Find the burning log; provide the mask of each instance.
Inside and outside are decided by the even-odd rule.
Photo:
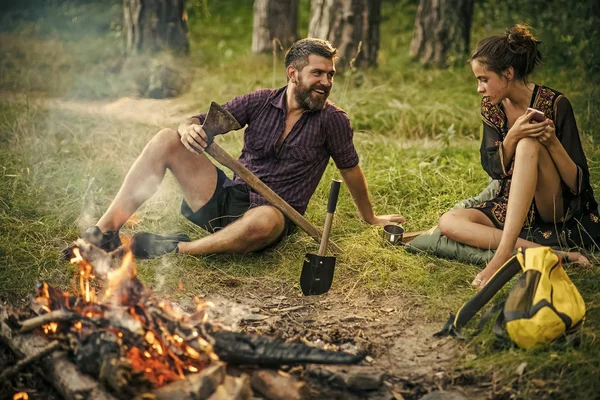
[[[56,310],[46,314],[40,315],[30,319],[20,322],[21,327],[19,331],[21,333],[26,333],[31,331],[44,325],[50,324],[52,322],[67,322],[78,319],[82,317],[72,312],[62,309]]]

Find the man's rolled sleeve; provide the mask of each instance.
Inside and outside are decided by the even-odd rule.
[[[353,143],[353,130],[348,117],[344,111],[336,110],[328,117],[327,142],[327,150],[334,161],[338,169],[354,168],[359,162],[359,158]]]

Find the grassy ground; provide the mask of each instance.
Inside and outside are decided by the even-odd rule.
[[[99,217],[118,189],[126,170],[158,127],[102,116],[52,109],[26,101],[10,102],[8,93],[19,93],[21,99],[40,94],[73,99],[112,98],[145,88],[144,77],[154,64],[139,66],[121,55],[118,23],[93,23],[85,18],[93,6],[103,21],[118,21],[120,2],[102,8],[92,3],[76,8],[55,10],[60,24],[48,24],[52,11],[45,20],[29,14],[29,21],[4,27],[0,39],[0,141],[0,295],[16,302],[30,294],[35,283],[43,279],[65,288],[69,287],[73,271],[58,258],[59,251]],[[377,213],[400,212],[407,217],[407,230],[425,229],[435,225],[438,217],[458,200],[477,194],[486,184],[487,178],[479,164],[478,143],[480,124],[475,80],[464,65],[446,70],[424,69],[408,60],[407,51],[415,8],[412,2],[385,2],[379,70],[346,71],[336,78],[332,99],[350,113],[356,132],[356,143]],[[397,292],[417,300],[428,318],[440,323],[474,293],[468,286],[479,268],[381,246],[380,229],[361,223],[347,192],[342,192],[331,236],[345,251],[339,259],[334,289],[350,296],[366,293],[375,297]],[[600,374],[600,348],[595,339],[600,330],[600,278],[597,268],[592,271],[572,270],[571,276],[586,301],[588,312],[579,347],[557,343],[545,349],[528,352],[499,346],[488,331],[469,342],[478,358],[457,360],[458,365],[484,375],[494,375],[500,385],[512,388],[517,397],[594,398],[600,388],[596,380],[588,378]],[[164,59],[190,79],[189,89],[180,96],[181,102],[205,110],[211,100],[222,101],[257,88],[285,85],[281,54],[274,58],[250,55],[251,1],[239,8],[226,1],[218,10],[212,2],[201,1],[189,9],[192,55],[186,60]],[[163,295],[187,297],[224,290],[233,280],[240,286],[256,280],[297,287],[302,256],[316,247],[306,235],[298,233],[262,256],[171,257],[139,263],[142,279]],[[556,67],[543,69],[533,81],[561,90],[574,102],[596,193],[600,192],[599,109],[584,78]],[[138,230],[155,231],[187,230],[197,237],[205,234],[179,217],[178,206],[181,199],[174,182],[169,176],[158,194],[139,211],[140,223],[123,231],[127,234]],[[323,222],[329,180],[340,175],[330,164],[305,216],[319,226]],[[223,146],[234,154],[241,149],[240,132],[223,137]],[[515,372],[523,361],[528,364],[522,377]],[[85,34],[90,26],[103,35]],[[183,292],[176,295],[179,282],[185,282]],[[485,34],[476,30],[474,41]]]

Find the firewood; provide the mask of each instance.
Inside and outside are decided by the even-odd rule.
[[[70,311],[59,309],[61,310],[56,310],[49,313],[40,315],[24,321],[19,322],[21,326],[19,333],[26,333],[51,322],[63,322],[81,318],[82,317]]]
[[[203,369],[198,373],[187,375],[186,379],[181,380],[174,382],[155,391],[156,400],[163,400],[180,399],[182,400],[205,399],[209,398],[224,381],[226,373],[225,368],[225,364],[221,362],[215,361],[210,365]]]
[[[0,375],[0,382],[4,382],[12,378],[16,374],[20,372],[21,370],[34,363],[60,348],[59,342],[53,341],[43,348],[38,352],[27,357],[17,362],[14,366],[10,367],[3,371]]]
[[[208,400],[246,400],[251,398],[253,394],[251,389],[249,376],[247,374],[243,374],[239,377],[235,377],[228,375],[225,378],[223,385],[219,386],[213,395],[208,398]]]
[[[308,388],[304,382],[300,382],[288,375],[272,370],[257,370],[252,375],[251,382],[252,388],[270,400],[300,400],[308,398]]]
[[[366,391],[367,390],[377,390],[383,383],[383,371],[377,367],[363,366],[312,366],[307,369],[308,374],[328,383],[329,385],[352,390]]]
[[[79,372],[74,364],[69,361],[65,352],[61,351],[55,351],[45,358],[40,360],[39,363],[46,375],[49,381],[59,392],[65,398],[69,400],[74,399],[115,400],[115,398],[104,390],[94,379]],[[8,317],[8,312],[4,308],[0,306],[0,336],[4,341],[15,353],[29,357],[39,352],[48,345],[48,338],[34,333],[19,334],[17,330],[13,331],[6,321]]]

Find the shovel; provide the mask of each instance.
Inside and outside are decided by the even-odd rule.
[[[332,222],[336,207],[341,183],[341,181],[333,179],[331,185],[327,208],[327,215],[325,221],[323,232],[318,254],[306,254],[300,278],[300,284],[302,291],[305,296],[312,295],[319,295],[325,293],[330,289],[333,278],[336,259],[334,256],[325,256]]]

